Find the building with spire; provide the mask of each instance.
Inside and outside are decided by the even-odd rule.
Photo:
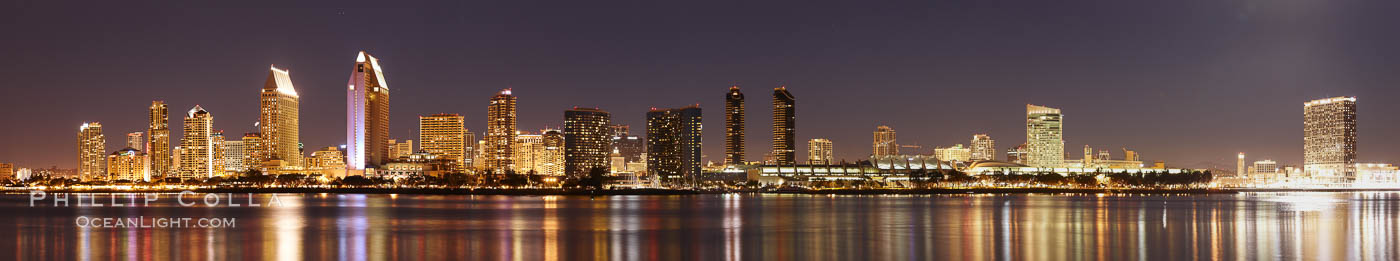
[[[730,87],[728,92],[725,97],[725,137],[726,147],[724,164],[728,165],[745,164],[745,109],[744,96],[740,90],[739,86],[735,85]]]
[[[358,55],[347,86],[347,128],[346,155],[347,175],[364,175],[365,168],[373,168],[387,161],[389,130],[389,88],[381,67],[376,58],[362,51]],[[268,134],[263,133],[265,141]]]
[[[484,148],[484,171],[489,171],[498,174],[504,173],[508,170],[514,169],[513,161],[516,130],[516,98],[513,94],[511,89],[504,89],[492,97],[488,106],[487,125]]]
[[[773,90],[773,103],[772,154],[777,165],[792,165],[796,163],[795,156],[795,99],[792,94],[787,91],[786,86],[781,86]]]
[[[259,125],[264,144],[261,161],[251,164],[259,164],[263,162],[280,161],[275,163],[263,165],[285,166],[283,170],[298,169],[303,167],[303,159],[300,146],[299,135],[299,97],[290,79],[289,71],[272,66],[260,95],[260,112]]]
[[[168,127],[168,109],[166,104],[162,101],[152,101],[149,111],[148,116],[147,146],[145,146],[145,150],[149,157],[150,170],[149,174],[153,177],[158,178],[163,178],[170,174],[174,163],[172,163],[173,157],[171,153],[170,134]]]
[[[1062,126],[1062,115],[1060,109],[1027,104],[1026,129],[1026,154],[1023,160],[1025,165],[1044,168],[1056,168],[1063,167],[1065,155]]]
[[[213,121],[212,115],[201,107],[197,105],[188,112],[184,122],[183,134],[181,138],[179,172],[175,176],[179,178],[197,180],[209,178],[215,173],[214,164],[215,151]]]
[[[105,137],[102,130],[102,126],[100,122],[88,122],[81,125],[77,136],[78,160],[79,161],[77,173],[79,178],[83,180],[95,180],[104,179],[107,177],[105,145]]]

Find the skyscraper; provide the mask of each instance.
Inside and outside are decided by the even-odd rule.
[[[454,163],[454,172],[465,172],[467,166],[465,160],[466,149],[465,120],[463,116],[456,114],[435,114],[430,116],[420,116],[419,148],[423,151],[436,156],[440,159],[445,159]]]
[[[774,89],[773,96],[773,127],[772,154],[774,155],[775,163],[781,165],[791,165],[795,163],[795,98],[787,91],[784,85]]]
[[[389,152],[387,156],[390,160],[395,160],[400,158],[415,153],[413,145],[413,140],[397,140],[392,139],[388,140]],[[420,119],[421,122],[421,116]]]
[[[244,168],[243,172],[251,169],[262,170],[262,166],[260,161],[263,158],[262,154],[266,151],[261,147],[263,146],[262,142],[261,133],[247,133],[241,138],[244,152],[242,164],[243,163]]]
[[[133,132],[127,134],[126,147],[138,150],[144,150],[145,147],[144,134],[143,132]]]
[[[827,139],[818,138],[809,140],[808,144],[809,148],[809,156],[808,154],[809,163],[814,165],[825,164],[832,164],[834,161],[833,150],[833,146],[831,141]]]
[[[899,153],[898,146],[896,142],[896,133],[890,126],[877,126],[877,130],[873,131],[873,156],[881,156],[898,155]]]
[[[1356,147],[1357,132],[1356,109],[1356,97],[1334,97],[1325,99],[1312,100],[1304,104],[1304,173],[1309,176],[1325,182],[1349,182],[1355,180],[1357,158]]]
[[[1065,156],[1062,127],[1062,115],[1059,109],[1027,104],[1026,132],[1027,154],[1024,159],[1024,164],[1035,167],[1048,168],[1057,168],[1063,166]]]
[[[623,157],[625,162],[643,162],[646,160],[642,156],[645,151],[645,145],[643,140],[637,136],[630,135],[629,125],[615,125],[611,125],[613,131],[611,139],[611,151],[616,151]]]
[[[519,133],[515,136],[516,140],[513,149],[514,155],[512,158],[513,162],[513,171],[518,174],[527,174],[533,171],[537,173],[543,172],[541,166],[544,162],[542,158],[544,151],[543,136],[540,134]]]
[[[213,138],[214,131],[212,127],[213,123],[213,115],[197,105],[188,112],[184,122],[183,134],[181,138],[180,172],[175,176],[184,179],[203,179],[211,177],[214,172],[214,166],[215,146]]]
[[[488,106],[487,127],[485,136],[484,161],[485,171],[491,171],[497,174],[503,173],[507,170],[513,169],[512,161],[516,130],[516,98],[512,93],[512,89],[504,89],[492,98]]]
[[[987,161],[996,160],[996,145],[995,141],[985,134],[975,134],[970,142],[971,146],[971,161]]]
[[[212,168],[210,174],[211,177],[219,176],[223,176],[226,168],[225,157],[225,148],[224,146],[225,138],[222,130],[215,130],[210,134],[210,139],[213,146]]]
[[[168,114],[167,105],[161,101],[152,101],[148,115],[148,144],[145,150],[149,157],[150,171],[151,176],[157,178],[163,178],[167,175],[169,175],[173,165],[170,144],[170,132],[168,128]]]
[[[1241,152],[1240,152],[1237,157],[1237,171],[1235,174],[1236,177],[1243,177],[1247,175],[1245,171],[1246,166],[1245,163],[1245,153]]]
[[[536,168],[537,174],[557,176],[565,174],[565,145],[565,135],[558,130],[544,130],[542,135],[542,147]]]
[[[745,164],[745,111],[744,96],[737,85],[730,87],[729,91],[726,96],[725,115],[725,125],[726,151],[724,165]]]
[[[375,167],[387,160],[388,149],[387,142],[389,135],[389,89],[380,65],[375,57],[361,51],[356,58],[356,63],[348,83],[347,106],[347,143],[346,162],[350,175],[364,175],[363,170],[368,167]],[[266,140],[268,133],[263,133]]]
[[[609,169],[608,155],[611,151],[611,137],[612,132],[610,126],[611,118],[610,113],[596,108],[582,108],[576,107],[564,113],[565,173],[575,177],[585,177],[594,169]]]
[[[227,140],[223,142],[223,150],[224,172],[229,175],[241,175],[248,169],[248,165],[244,163],[248,155],[242,137],[236,137],[231,140]]]
[[[658,177],[663,181],[674,184],[693,184],[698,181],[701,169],[701,109],[697,106],[691,106],[682,108],[664,109],[652,109],[647,114],[647,153],[647,172]]]
[[[105,167],[106,160],[105,156],[105,137],[102,131],[102,125],[98,122],[91,122],[89,123],[83,123],[77,136],[78,156],[79,165],[78,172],[79,178],[83,180],[105,179],[107,170]]]
[[[280,160],[286,166],[293,168],[299,168],[303,166],[299,137],[299,97],[290,79],[289,71],[280,69],[272,66],[260,95],[260,113],[259,124],[262,137],[264,139],[262,161],[269,161]]]

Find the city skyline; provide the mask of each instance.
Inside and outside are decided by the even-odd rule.
[[[886,124],[901,132],[900,143],[922,145],[925,154],[935,147],[965,143],[968,135],[985,133],[1000,140],[997,157],[1004,158],[1004,149],[1020,143],[1016,107],[1029,102],[1059,108],[1072,117],[1065,136],[1065,148],[1130,146],[1150,159],[1186,167],[1209,167],[1197,164],[1208,161],[1230,170],[1234,154],[1245,151],[1253,159],[1274,159],[1281,165],[1303,165],[1298,102],[1337,96],[1355,96],[1367,101],[1399,96],[1380,70],[1388,64],[1366,59],[1389,54],[1388,48],[1362,54],[1302,54],[1280,58],[1287,65],[1240,75],[1209,74],[1180,68],[1203,65],[1221,66],[1219,61],[1194,53],[1160,66],[1168,72],[1160,74],[1103,67],[1143,59],[1125,51],[1150,54],[1149,50],[1110,40],[1110,49],[1126,52],[1087,56],[1081,50],[1060,56],[1042,54],[1005,61],[1010,69],[991,69],[969,61],[997,56],[986,49],[967,50],[949,60],[894,59],[889,67],[868,59],[851,61],[857,72],[896,68],[920,73],[834,74],[847,67],[809,66],[755,70],[752,66],[708,72],[720,64],[742,64],[766,53],[793,55],[768,47],[740,48],[727,62],[684,55],[655,56],[691,65],[647,69],[635,65],[609,69],[590,68],[580,61],[582,53],[548,52],[562,63],[543,67],[524,66],[548,57],[526,55],[533,47],[488,46],[482,50],[447,51],[431,44],[393,43],[386,40],[359,40],[327,45],[352,36],[345,35],[274,46],[263,44],[229,48],[242,57],[222,57],[214,49],[180,50],[176,54],[229,62],[201,65],[210,72],[156,65],[186,61],[142,46],[132,49],[153,56],[135,60],[129,68],[57,67],[21,53],[17,64],[27,64],[23,71],[37,74],[11,77],[45,92],[17,90],[18,100],[4,108],[34,111],[34,115],[11,118],[25,127],[4,130],[7,144],[26,150],[6,150],[0,157],[23,166],[76,168],[72,146],[56,143],[58,132],[85,122],[102,122],[110,137],[147,129],[140,116],[152,100],[164,100],[176,109],[201,105],[220,116],[216,128],[230,136],[254,131],[258,108],[247,98],[272,63],[298,72],[297,85],[302,98],[302,139],[307,149],[344,144],[337,130],[343,128],[343,96],[334,77],[343,80],[347,54],[363,49],[386,58],[386,74],[394,74],[396,100],[390,123],[390,139],[411,139],[418,135],[413,117],[447,112],[465,115],[468,130],[484,130],[485,122],[478,104],[500,88],[513,88],[529,103],[520,105],[520,130],[563,125],[557,113],[575,105],[593,105],[614,113],[614,123],[642,126],[644,108],[695,104],[715,110],[723,108],[717,92],[734,84],[754,91],[786,84],[803,102],[797,141],[823,137],[833,140],[837,159],[859,159],[870,152],[859,149],[869,142],[868,130]],[[1400,157],[1400,141],[1382,139],[1400,125],[1382,120],[1361,121],[1357,154],[1359,162],[1393,162]],[[766,99],[748,99],[746,157],[752,162],[771,149],[765,132],[771,128]],[[1286,37],[1266,34],[1263,25],[1224,19],[1229,28],[1265,35],[1238,38],[1200,33],[1217,42],[1196,42],[1194,47],[1221,48],[1223,44]],[[139,77],[143,85],[101,85],[51,76],[59,71],[117,80]],[[704,161],[723,162],[723,131],[705,131]],[[522,59],[498,69],[477,66],[482,62],[448,59],[489,50],[505,50],[505,56],[487,56],[491,62]],[[871,51],[878,57],[902,51],[945,54],[960,49],[942,45],[917,48],[896,45],[891,51]],[[939,99],[933,110],[952,115],[908,118],[917,101]],[[1397,109],[1397,105],[1371,101],[1358,106],[1358,114],[1376,115]],[[1272,6],[1252,12],[1254,19],[1280,19],[1283,7]],[[962,97],[984,93],[1004,93],[1003,99],[984,99],[971,103],[938,97]],[[86,96],[98,86],[123,89],[123,93],[99,98]],[[723,117],[714,114],[703,122],[713,130],[722,129]],[[1335,17],[1302,17],[1303,22],[1354,21]],[[1135,43],[1155,39],[1152,35],[1111,38]],[[801,37],[856,34],[852,32],[822,33],[802,30]],[[1376,28],[1352,27],[1342,35],[1359,36]],[[561,71],[609,72],[595,78],[572,73],[550,74]],[[816,53],[797,60],[851,56],[829,53]],[[49,40],[24,39],[9,44],[26,47]],[[1015,81],[988,78],[997,73],[1031,79]],[[1106,21],[1123,18],[1089,14],[1084,21]],[[52,99],[51,92],[78,93],[73,99]],[[1076,66],[1091,68],[1074,74],[1052,68]],[[117,151],[123,142],[108,139],[105,152]],[[967,78],[950,75],[971,70],[990,70]],[[310,19],[337,22],[334,11]],[[634,80],[616,73],[626,72],[652,73]],[[169,136],[173,146],[183,134],[176,125]],[[1155,23],[1147,28],[1161,33],[1175,27]],[[1374,14],[1333,4],[1362,18]],[[1339,47],[1368,47],[1369,43],[1342,41]],[[1055,47],[1081,42],[1048,38]],[[836,21],[850,21],[859,11],[837,16]],[[1292,34],[1327,36],[1310,30],[1294,30]],[[950,41],[953,37],[931,37],[917,41]],[[1205,21],[1234,16],[1203,14]],[[846,41],[844,51],[866,45]],[[862,24],[842,24],[835,28],[860,29]],[[958,20],[937,20],[936,25],[958,24]],[[1002,33],[1009,29],[992,26],[980,28]],[[939,76],[904,80],[926,72]],[[738,13],[739,18],[760,19],[756,14]],[[1395,39],[1365,38],[1386,44]],[[283,33],[253,33],[264,38]],[[1103,38],[1120,30],[1104,29]],[[297,48],[317,48],[311,51],[291,52]],[[1190,49],[1170,49],[1161,52],[1184,52]],[[1080,57],[1099,57],[1088,61],[1075,61]],[[799,15],[805,22],[822,21]],[[148,77],[155,74],[192,76]],[[794,64],[794,60],[779,61],[778,65]],[[1310,61],[1325,61],[1319,65],[1301,64]],[[1015,46],[1037,50],[1051,47]],[[1234,11],[1235,6],[1212,6]],[[171,45],[194,45],[176,40]],[[604,59],[626,65],[625,60]],[[87,55],[100,61],[108,57]],[[430,53],[448,54],[439,59]],[[175,29],[155,35],[178,33]],[[1291,75],[1281,79],[1264,76]]]

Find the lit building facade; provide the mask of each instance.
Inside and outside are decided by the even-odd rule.
[[[168,125],[168,109],[166,104],[161,101],[153,101],[148,111],[148,116],[147,145],[144,150],[149,155],[150,173],[152,177],[162,178],[169,174],[173,166],[172,162],[173,158],[170,141],[170,131]]]
[[[516,135],[513,150],[513,171],[518,174],[526,174],[532,171],[539,173],[540,164],[543,163],[542,156],[544,147],[542,134],[535,134],[521,133]]]
[[[972,151],[969,147],[964,147],[963,144],[956,144],[955,146],[949,147],[936,147],[934,150],[934,155],[940,160],[944,161],[967,162],[971,161],[972,155]]]
[[[413,142],[413,140],[399,140],[389,139],[388,142],[389,150],[388,157],[391,159],[396,159],[415,153]],[[421,130],[420,135],[421,137]]]
[[[448,161],[454,164],[451,170],[464,173],[467,167],[465,159],[467,147],[465,121],[463,116],[456,114],[435,114],[430,116],[420,116],[419,135],[419,148],[424,152],[435,155],[440,159]]]
[[[544,130],[541,135],[542,149],[537,160],[536,169],[537,174],[544,175],[559,176],[565,174],[566,156],[566,137],[560,130]]]
[[[1309,176],[1321,182],[1347,182],[1356,180],[1356,171],[1355,166],[1357,162],[1356,143],[1357,134],[1356,123],[1356,97],[1335,97],[1324,99],[1314,100],[1304,103],[1304,173]]]
[[[808,156],[809,164],[830,164],[834,163],[833,146],[832,142],[828,139],[817,138],[809,140],[808,145],[809,150]]]
[[[732,165],[737,164],[745,164],[745,109],[744,96],[737,85],[731,86],[725,98],[725,138],[726,146],[724,164]]]
[[[626,125],[613,125],[613,129],[611,145],[611,150],[616,151],[623,157],[626,162],[644,162],[645,160],[642,156],[645,151],[645,143],[643,139],[637,136],[630,135],[630,128]]]
[[[150,181],[148,159],[147,154],[133,148],[126,148],[117,151],[109,155],[107,159],[108,163],[108,180],[145,181]]]
[[[647,150],[646,154],[647,160],[646,168],[648,174],[659,178],[664,182],[675,184],[692,184],[698,179],[701,172],[701,144],[702,140],[701,109],[697,106],[668,109],[653,109],[647,113]]]
[[[1064,166],[1065,155],[1062,125],[1062,115],[1059,109],[1027,104],[1026,131],[1026,153],[1023,160],[1025,164],[1033,167],[1050,168],[1056,168]]]
[[[102,131],[102,125],[98,122],[91,122],[81,124],[77,137],[78,159],[79,163],[78,174],[80,179],[85,180],[105,179],[107,172],[105,165],[106,161],[105,144],[105,137]]]
[[[183,179],[202,179],[209,178],[215,173],[214,168],[215,145],[213,139],[213,115],[197,105],[188,112],[184,122],[183,134],[181,140],[179,163],[179,172],[174,176]]]
[[[515,136],[517,132],[516,127],[516,98],[513,94],[511,89],[505,89],[492,97],[488,106],[487,125],[485,136],[483,164],[484,170],[499,174],[514,168],[513,163]]]
[[[985,134],[975,134],[970,143],[971,149],[970,161],[987,161],[996,160],[996,153],[997,153],[995,140],[994,140]]]
[[[223,150],[223,157],[224,170],[227,174],[234,175],[238,175],[243,173],[248,170],[249,166],[245,164],[245,160],[248,157],[244,141],[240,138],[233,140],[228,140],[224,141],[222,146]]]
[[[357,56],[355,65],[347,85],[347,126],[346,157],[347,169],[351,175],[364,175],[365,168],[372,168],[386,162],[388,153],[389,123],[389,88],[381,67],[376,58],[362,51]]]
[[[346,172],[344,152],[336,147],[326,147],[312,153],[310,159],[307,163],[307,170],[316,171],[324,176],[333,178],[344,177]]]
[[[796,164],[795,153],[796,149],[795,144],[795,99],[791,93],[787,91],[785,85],[774,89],[773,96],[773,103],[772,154],[776,164]]]
[[[1248,174],[1245,170],[1246,167],[1245,162],[1245,157],[1246,159],[1245,153],[1241,152],[1240,152],[1237,157],[1237,169],[1236,176],[1240,177],[1244,177],[1248,175]]]
[[[260,112],[259,125],[264,144],[260,149],[264,150],[260,163],[265,161],[280,160],[292,168],[299,168],[303,165],[299,137],[299,97],[290,79],[289,71],[280,69],[273,66],[270,70],[264,86],[260,94]]]
[[[873,148],[872,156],[880,156],[899,155],[899,148],[896,142],[896,132],[890,126],[877,126],[877,128],[873,134]]]
[[[611,137],[612,132],[610,127],[611,117],[610,113],[596,108],[576,108],[565,111],[564,123],[565,163],[565,173],[570,176],[581,177],[587,176],[592,169],[609,169],[609,161],[608,156],[611,151]]]
[[[255,169],[261,171],[261,167],[260,160],[264,158],[262,155],[265,151],[262,147],[262,141],[260,133],[246,133],[241,139],[244,153],[242,162],[244,167],[244,171]]]
[[[144,136],[144,132],[133,132],[127,134],[126,147],[138,150],[144,150],[145,145]]]

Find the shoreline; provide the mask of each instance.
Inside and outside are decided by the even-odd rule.
[[[1180,189],[1112,188],[965,188],[901,189],[788,189],[766,190],[690,190],[668,189],[625,189],[603,190],[567,189],[467,189],[443,188],[241,188],[204,188],[189,190],[198,193],[255,193],[259,194],[274,193],[308,194],[323,193],[348,194],[397,194],[420,195],[495,195],[518,196],[616,196],[639,195],[688,195],[737,193],[752,194],[796,195],[940,195],[963,194],[1097,194],[1101,193],[1114,194],[1228,194],[1262,192],[1400,192],[1400,188],[1314,188],[1292,189],[1248,188],[1202,188]],[[45,193],[178,193],[185,190],[126,190],[104,189],[49,189]],[[7,190],[5,194],[28,194],[28,190]]]

